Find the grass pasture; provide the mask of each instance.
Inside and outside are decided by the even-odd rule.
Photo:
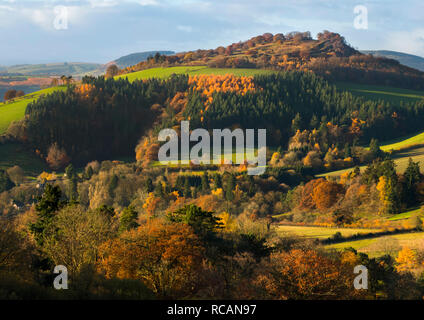
[[[362,234],[382,231],[378,229],[372,229],[350,228],[337,228],[313,226],[298,226],[280,225],[276,226],[276,231],[279,235],[284,236],[296,236],[304,238],[319,239],[325,239],[330,237],[339,232],[345,237],[351,236],[357,234]]]
[[[396,169],[398,173],[403,173],[408,166],[409,158],[412,158],[413,162],[418,162],[421,168],[424,168],[424,145],[423,147],[419,147],[412,149],[410,149],[396,153],[392,157],[396,165]],[[317,177],[338,177],[342,174],[349,171],[353,171],[354,168],[345,169],[324,173],[317,175]],[[364,165],[360,167],[361,172],[368,166]]]
[[[388,218],[389,221],[396,221],[401,220],[408,219],[413,215],[417,214],[421,212],[421,210],[419,207],[418,209],[414,209],[409,211],[398,214],[393,215],[393,216]]]
[[[0,169],[7,169],[16,165],[20,167],[24,170],[25,174],[29,176],[37,176],[43,171],[48,169],[44,161],[38,157],[32,152],[28,150],[22,145],[18,144],[8,143],[9,144],[0,145]]]
[[[384,100],[393,103],[397,104],[401,102],[412,102],[424,99],[424,92],[385,86],[378,86],[358,84],[343,82],[337,82],[336,85],[338,89],[351,92],[354,95],[363,97],[370,100]]]
[[[24,117],[26,108],[29,103],[35,100],[39,97],[44,94],[49,94],[55,91],[60,90],[65,90],[67,86],[59,86],[45,89],[26,95],[11,102],[5,103],[0,103],[0,134],[3,134],[7,129],[10,123],[13,121],[21,120]]]
[[[408,233],[385,236],[371,239],[366,239],[333,244],[325,246],[326,249],[331,249],[342,250],[346,248],[352,247],[359,252],[365,253],[372,257],[377,257],[385,254],[389,254],[396,258],[398,252],[404,247],[406,246],[412,249],[424,249],[424,232],[418,232],[416,233]]]
[[[424,144],[424,132],[422,132],[422,133],[410,135],[409,136],[390,141],[380,147],[382,150],[387,152],[393,150],[397,151],[398,150],[405,149],[418,145]]]
[[[266,74],[275,73],[276,71],[269,70],[255,69],[244,69],[222,68],[209,68],[206,66],[178,66],[180,67],[158,68],[153,68],[127,74],[117,76],[115,79],[123,79],[127,78],[131,82],[137,80],[143,80],[153,78],[165,79],[169,77],[173,74],[186,74],[193,75],[208,74],[219,75],[232,74],[236,76],[252,76],[260,74]]]

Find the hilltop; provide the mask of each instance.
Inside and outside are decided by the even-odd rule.
[[[331,81],[347,81],[366,84],[385,85],[420,90],[424,89],[424,72],[402,65],[396,60],[383,57],[376,57],[364,54],[352,48],[340,34],[326,31],[318,34],[316,39],[312,38],[310,32],[293,32],[286,34],[276,34],[266,33],[243,42],[234,43],[226,47],[221,46],[215,49],[184,52],[169,56],[157,56],[122,70],[121,75],[155,67],[186,66],[206,66],[214,68],[251,68],[281,70],[292,70],[311,71]]]

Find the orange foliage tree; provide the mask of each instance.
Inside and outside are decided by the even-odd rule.
[[[100,246],[100,258],[98,262],[98,268],[108,278],[138,279],[142,281],[161,298],[182,298],[190,293],[193,289],[202,264],[202,258],[204,250],[200,241],[188,225],[177,223],[167,223],[160,219],[154,219],[139,228],[122,233],[120,237],[109,241]]]
[[[318,209],[327,209],[333,206],[339,198],[343,193],[344,189],[342,185],[335,182],[325,181],[327,180],[322,180],[314,186],[312,194],[312,198],[315,205]]]
[[[351,259],[330,258],[321,254],[314,250],[310,250],[292,249],[291,251],[272,254],[268,265],[269,271],[260,276],[255,279],[255,283],[265,289],[271,298],[276,299],[344,299],[361,298],[365,294],[360,290],[355,290],[353,284],[354,276],[352,263]]]

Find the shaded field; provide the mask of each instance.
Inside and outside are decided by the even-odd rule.
[[[173,74],[186,74],[193,75],[206,74],[223,75],[228,74],[232,74],[236,76],[252,76],[260,74],[267,74],[276,73],[276,71],[269,70],[255,69],[244,69],[222,68],[209,68],[205,66],[178,66],[180,67],[158,68],[153,68],[140,71],[132,73],[122,75],[115,77],[115,79],[124,78],[128,78],[129,81],[134,81],[136,80],[154,78],[165,79],[169,77]]]
[[[335,233],[340,232],[343,237],[352,236],[356,234],[362,234],[373,233],[381,231],[380,229],[372,229],[350,228],[337,228],[325,227],[303,226],[293,226],[281,225],[276,227],[276,231],[279,235],[284,236],[296,236],[304,238],[308,238],[325,239],[330,237],[334,235]]]
[[[357,96],[361,96],[367,99],[374,100],[383,100],[394,103],[399,103],[402,101],[412,102],[424,99],[424,92],[385,86],[378,86],[357,84],[353,83],[337,82],[336,85],[340,90],[348,91]]]
[[[406,246],[412,249],[424,249],[424,232],[418,232],[416,233],[409,233],[384,236],[378,238],[370,239],[366,239],[354,241],[338,243],[325,246],[325,248],[330,249],[342,250],[346,248],[352,247],[359,252],[367,253],[370,257],[375,257],[380,256],[385,254],[389,254],[393,256],[397,256],[397,254],[402,248]]]
[[[424,132],[421,133],[417,134],[416,134],[401,138],[390,141],[380,147],[383,151],[398,150],[407,148],[412,147],[415,145],[419,145],[424,144]]]
[[[416,209],[405,212],[398,214],[393,215],[393,216],[388,218],[389,221],[396,221],[401,220],[408,219],[413,215],[417,214],[421,212],[421,209],[419,208],[417,209]]]
[[[396,169],[398,173],[403,173],[408,166],[409,158],[412,158],[413,162],[418,162],[421,168],[424,168],[424,146],[400,152],[393,155],[392,158],[396,165]],[[317,177],[337,177],[346,172],[352,171],[354,168],[345,169],[324,173],[317,175]],[[364,169],[368,166],[364,165],[360,167],[361,171],[366,170]]]
[[[20,167],[24,170],[26,175],[31,176],[37,176],[43,171],[48,170],[46,165],[44,161],[38,157],[24,146],[20,144],[16,144],[8,143],[9,144],[0,145],[0,169],[7,169],[16,165]]]
[[[4,103],[0,103],[0,134],[3,134],[7,129],[11,122],[14,121],[20,120],[24,117],[26,108],[29,103],[32,102],[42,95],[51,93],[58,90],[65,90],[67,86],[59,86],[45,89],[31,93],[20,98],[16,99],[12,102]]]

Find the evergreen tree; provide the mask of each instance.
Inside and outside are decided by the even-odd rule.
[[[209,181],[208,172],[207,174],[206,170],[202,176],[201,183],[201,190],[202,194],[208,194],[210,192],[210,188]]]
[[[72,164],[70,164],[65,168],[65,172],[67,179],[71,180],[72,179],[76,176],[76,173],[74,168]]]
[[[148,177],[145,182],[144,186],[145,192],[149,193],[152,192],[153,192],[154,188],[153,182],[151,178],[149,177]]]
[[[297,113],[295,117],[293,118],[292,123],[292,127],[291,125],[292,131],[292,132],[294,135],[297,131],[298,130],[302,130],[303,126],[302,118],[301,117],[300,113]]]
[[[415,186],[421,179],[420,167],[418,162],[414,162],[410,157],[409,159],[408,166],[404,173],[404,180],[403,197],[408,206],[411,206],[417,203],[417,195]]]
[[[78,184],[77,179],[77,175],[72,164],[69,164],[65,170],[67,180],[68,178],[67,187],[67,195],[69,199],[71,202],[75,202],[78,198],[78,190],[77,186]]]
[[[0,169],[0,193],[12,189],[15,185],[11,180],[9,176],[5,170]]]
[[[313,114],[313,115],[310,122],[310,128],[313,129],[317,129],[319,128],[319,124],[320,124],[319,120],[315,114]]]
[[[214,233],[222,227],[221,219],[214,216],[214,212],[205,211],[201,208],[197,206],[192,204],[193,205],[187,205],[180,209],[172,213],[168,214],[167,218],[173,222],[185,223],[191,226],[195,232],[197,234],[203,238],[209,235]]]
[[[185,177],[183,194],[185,196],[183,197],[190,198],[191,196],[191,189],[188,177]]]
[[[59,209],[63,207],[66,203],[61,201],[62,193],[59,186],[54,186],[47,184],[45,188],[44,192],[41,198],[38,202],[35,207],[37,218],[36,222],[29,225],[30,230],[34,235],[35,239],[40,246],[43,244],[45,231],[52,222],[55,214]]]
[[[381,157],[383,154],[382,150],[380,149],[379,144],[377,139],[371,139],[370,145],[369,146],[369,150],[372,155],[373,159],[375,159]]]
[[[98,208],[95,210],[105,216],[109,219],[112,219],[115,215],[115,211],[113,207],[105,205],[103,205]]]
[[[114,173],[110,179],[109,183],[108,188],[109,195],[113,198],[114,196],[114,192],[116,188],[118,185],[119,177],[115,174]]]
[[[89,167],[85,170],[85,176],[87,179],[87,180],[91,179],[92,175],[93,177],[94,172],[92,167],[91,166],[87,166]]]
[[[234,198],[234,192],[236,182],[233,174],[229,174],[227,180],[227,182],[225,186],[225,197],[227,201],[232,201]]]
[[[132,206],[128,206],[130,207],[125,208],[121,214],[120,221],[119,232],[127,231],[131,229],[137,228],[140,225],[136,222],[138,214],[136,210]]]
[[[164,196],[164,192],[163,188],[162,181],[159,181],[156,185],[154,191],[154,195],[159,198],[163,198]]]
[[[222,178],[220,174],[218,173],[216,173],[214,177],[214,185],[215,189],[222,188]]]

